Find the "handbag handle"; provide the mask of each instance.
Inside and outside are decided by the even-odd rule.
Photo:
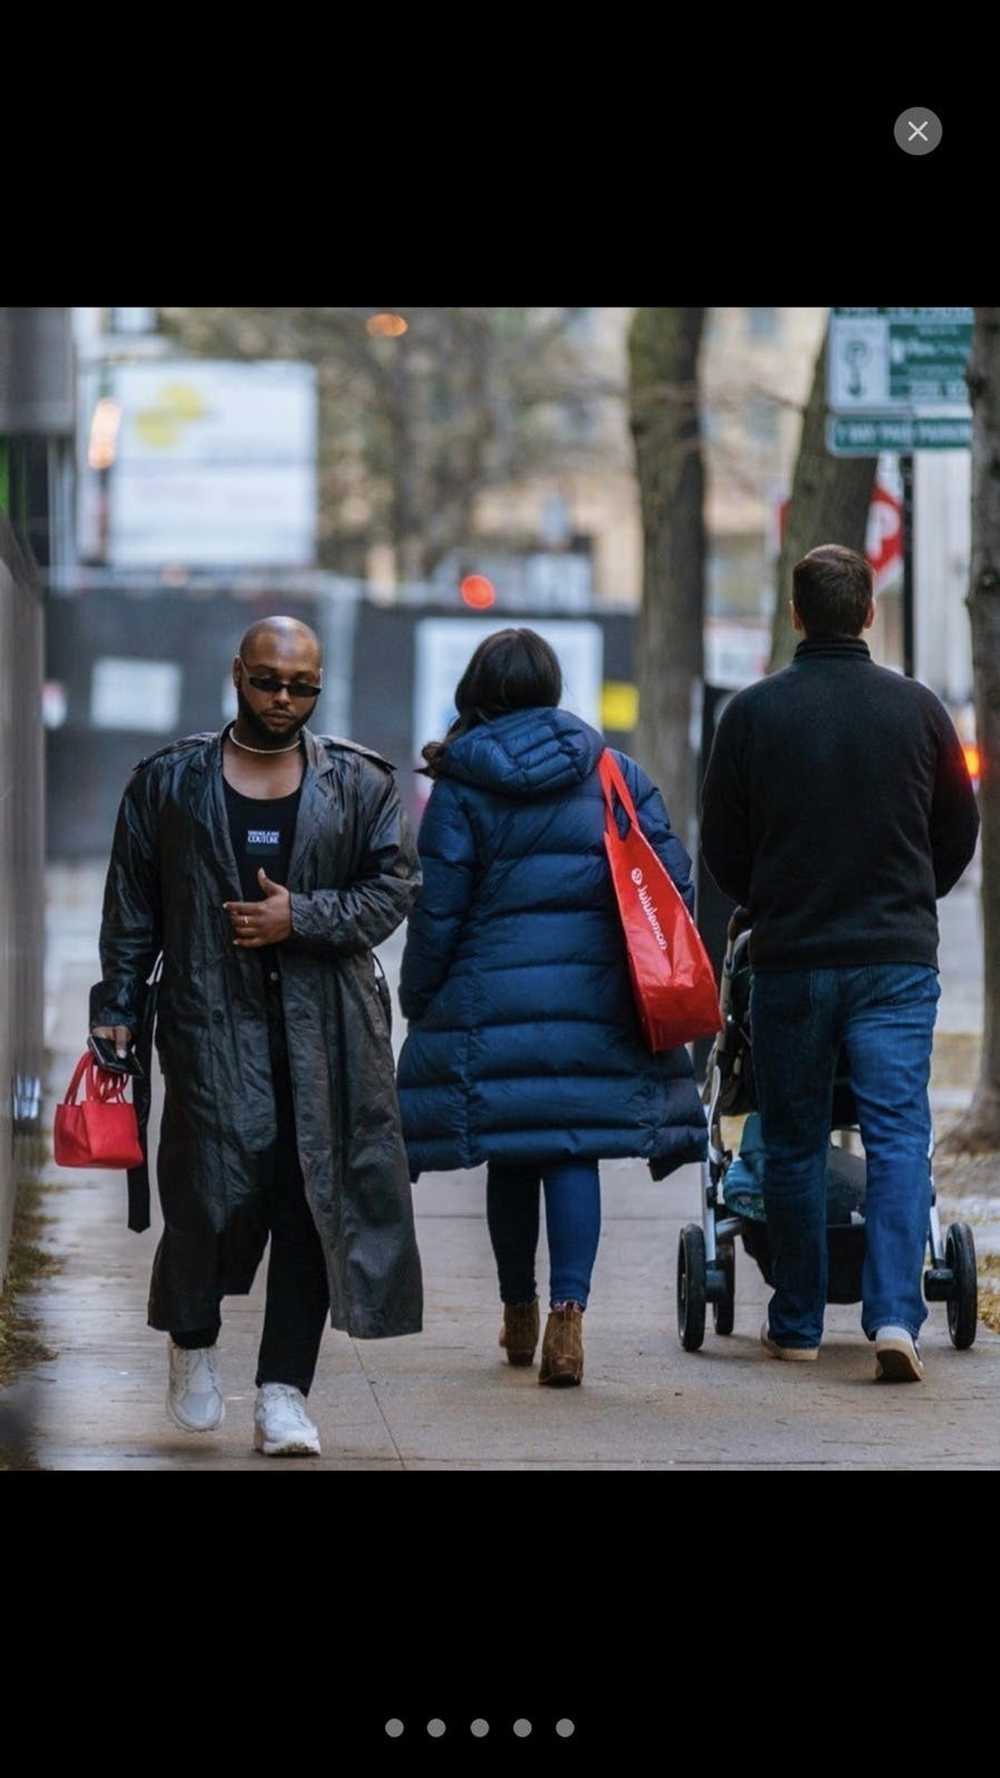
[[[618,834],[617,818],[614,807],[614,795],[617,795],[634,829],[641,835],[642,830],[638,820],[633,800],[624,777],[609,749],[605,749],[598,763],[598,769],[607,807],[608,819]],[[680,893],[668,869],[664,867],[667,883],[691,922],[691,918]]]
[[[614,806],[614,794],[616,793],[633,827],[638,828],[637,816],[632,797],[622,773],[610,750],[606,748],[602,754],[598,763],[598,771],[609,814],[617,827]]]
[[[124,1096],[127,1076],[98,1068],[90,1051],[85,1051],[78,1062],[68,1088],[64,1104],[75,1105],[77,1093],[81,1082],[86,1073],[86,1099],[91,1102],[110,1103],[126,1103]]]

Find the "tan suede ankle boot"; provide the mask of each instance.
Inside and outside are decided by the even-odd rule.
[[[499,1343],[506,1350],[509,1363],[515,1366],[527,1366],[532,1364],[539,1337],[540,1323],[538,1302],[536,1298],[531,1304],[505,1304]]]
[[[582,1380],[584,1360],[582,1334],[583,1308],[576,1302],[553,1305],[548,1317],[543,1344],[539,1379],[539,1383],[559,1387],[579,1385]]]

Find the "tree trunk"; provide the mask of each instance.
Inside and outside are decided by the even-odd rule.
[[[980,752],[980,790],[984,980],[984,1029],[980,1074],[970,1111],[962,1126],[961,1147],[969,1151],[1000,1150],[1000,308],[977,308],[973,344],[967,375],[973,414],[970,586],[967,601],[971,625],[977,744]]]
[[[788,665],[800,636],[793,630],[789,608],[792,592],[792,570],[796,562],[811,549],[832,542],[864,553],[868,517],[878,458],[840,458],[830,455],[825,446],[827,340],[826,335],[816,361],[812,387],[805,412],[785,531],[778,560],[776,603],[772,623],[772,639],[768,673]]]
[[[693,707],[704,673],[703,633],[706,548],[704,512],[705,475],[700,436],[698,358],[705,313],[703,308],[646,308],[637,310],[629,335],[631,429],[635,445],[643,530],[643,583],[636,646],[639,717],[636,744],[638,757],[662,791],[674,829],[694,855],[696,805],[691,731]]]

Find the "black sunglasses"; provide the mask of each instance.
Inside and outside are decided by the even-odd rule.
[[[288,683],[272,675],[261,676],[251,673],[242,657],[239,658],[247,674],[248,682],[255,690],[272,695],[282,690],[286,690],[291,698],[301,700],[318,698],[321,693],[322,687],[299,681]]]

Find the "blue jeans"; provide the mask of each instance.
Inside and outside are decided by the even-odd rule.
[[[820,1344],[826,1300],[825,1154],[829,1139],[834,1071],[843,1045],[867,1160],[866,1251],[863,1275],[862,1327],[871,1340],[882,1325],[903,1325],[915,1339],[927,1314],[921,1288],[930,1209],[929,1147],[931,1128],[928,1088],[933,1032],[940,989],[937,971],[927,965],[887,964],[754,974],[751,993],[753,1061],[766,1157],[764,1193],[775,1293],[769,1306],[770,1336],[781,1346],[804,1348]]]
[[[549,1166],[488,1164],[487,1219],[498,1270],[501,1300],[506,1304],[532,1303],[537,1294],[534,1266],[538,1239],[540,1184],[544,1184],[547,1235],[550,1255],[550,1302],[574,1301],[586,1307],[600,1235],[601,1212],[598,1162],[585,1161]]]

